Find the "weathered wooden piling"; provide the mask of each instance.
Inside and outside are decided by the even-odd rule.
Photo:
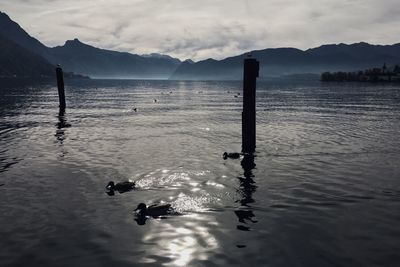
[[[65,111],[66,107],[65,94],[64,86],[63,71],[59,64],[56,68],[57,85],[58,89],[59,101],[59,105],[60,111]]]
[[[255,152],[256,144],[256,79],[259,75],[259,62],[255,59],[250,56],[244,60],[244,66],[243,89],[243,101],[242,124],[242,153],[251,153]]]

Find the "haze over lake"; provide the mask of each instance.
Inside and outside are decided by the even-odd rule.
[[[241,152],[242,82],[204,82],[88,80],[66,84],[67,113],[59,117],[57,90],[53,84],[21,85],[0,83],[0,172],[0,223],[0,266],[398,266],[400,262],[400,164],[400,86],[387,84],[287,83],[259,83],[257,90],[257,149],[253,163],[239,159],[222,160],[222,152]],[[132,211],[140,202],[153,203],[161,201],[171,203],[182,215],[159,219],[150,219],[139,225]],[[129,179],[137,181],[138,190],[112,196],[105,194],[105,186],[110,180],[123,181]]]

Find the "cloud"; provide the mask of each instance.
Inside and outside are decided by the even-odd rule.
[[[0,4],[0,9],[7,13],[31,34],[49,46],[61,45],[68,39],[78,38],[82,41],[98,47],[136,53],[165,53],[182,59],[191,58],[197,60],[208,58],[223,58],[245,52],[249,50],[271,47],[295,47],[305,49],[326,43],[355,42],[363,41],[382,44],[399,42],[396,38],[400,35],[399,20],[400,7],[397,0],[305,0],[301,1],[295,0],[169,0],[71,0],[67,1],[55,0],[15,0]]]

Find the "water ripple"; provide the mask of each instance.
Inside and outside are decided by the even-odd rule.
[[[400,151],[400,90],[397,85],[337,85],[316,83],[302,84],[283,84],[259,83],[257,95],[257,151],[251,165],[244,157],[236,160],[222,160],[223,151],[241,152],[241,82],[120,81],[91,80],[67,83],[67,114],[58,114],[57,91],[54,85],[16,86],[0,85],[0,185],[0,212],[2,216],[0,266],[57,266],[61,265],[110,266],[148,265],[153,266],[289,266],[296,265],[313,266],[394,266],[399,262],[400,214],[400,168],[398,162]],[[140,203],[169,203],[182,215],[148,219],[144,225],[138,225],[132,210]],[[112,196],[105,195],[105,185],[111,180],[117,181],[134,180],[137,185],[136,190]]]

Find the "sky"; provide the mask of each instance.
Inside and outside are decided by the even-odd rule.
[[[240,54],[252,50],[279,47],[293,47],[304,49],[335,43],[353,43],[363,41],[375,44],[392,44],[400,42],[400,0],[219,0],[0,0],[0,10],[6,13],[30,34],[48,46],[63,45],[66,40],[77,38],[83,42],[97,47],[139,54],[157,53],[166,54],[182,59],[200,60],[210,58],[220,59]]]

